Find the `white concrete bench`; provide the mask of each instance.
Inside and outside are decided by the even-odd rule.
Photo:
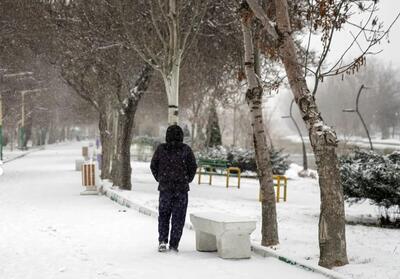
[[[222,258],[229,259],[233,259],[250,258],[251,254],[250,234],[256,229],[256,221],[253,221],[248,218],[235,216],[216,212],[203,212],[190,214],[190,219],[196,234],[196,250],[198,251],[207,252],[218,251],[218,255]]]

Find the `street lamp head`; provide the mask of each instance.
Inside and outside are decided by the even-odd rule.
[[[354,109],[344,109],[341,111],[346,112],[356,112],[356,110]]]
[[[292,117],[288,116],[281,116],[281,118],[285,119],[290,118]]]

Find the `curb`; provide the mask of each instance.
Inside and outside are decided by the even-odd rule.
[[[294,260],[281,254],[270,248],[262,246],[253,242],[251,244],[253,252],[263,257],[272,257],[277,259],[288,264],[293,265],[304,270],[320,274],[328,278],[335,279],[346,279],[347,277],[332,270],[303,261]]]
[[[100,190],[101,193],[108,197],[113,201],[114,201],[123,206],[134,209],[140,213],[149,216],[153,217],[158,218],[158,212],[152,209],[133,202],[123,197],[117,192],[121,190],[115,190],[110,188],[110,187],[103,184],[103,186]]]
[[[32,150],[28,151],[25,153],[21,154],[17,156],[3,161],[3,164],[8,163],[15,160],[22,158],[32,153],[46,149],[44,148],[46,147],[42,147]]]
[[[260,245],[252,241],[251,244],[252,251],[256,254],[263,257],[272,257],[277,259],[283,262],[297,267],[307,271],[317,273],[322,275],[328,278],[335,279],[346,279],[347,277],[329,269],[308,263],[304,261],[295,260],[281,254],[269,248]],[[123,206],[134,209],[140,213],[149,216],[153,217],[158,218],[158,212],[153,209],[132,201],[122,196],[120,192],[124,191],[117,189],[112,189],[112,184],[108,181],[103,180],[102,187],[100,188],[100,192],[112,200]],[[193,230],[192,224],[188,222],[185,222],[185,229]]]

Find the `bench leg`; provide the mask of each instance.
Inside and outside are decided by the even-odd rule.
[[[196,249],[197,251],[206,252],[210,252],[217,251],[216,237],[213,235],[205,233],[200,231],[196,231]]]
[[[198,183],[200,186],[201,182],[201,168],[199,169],[198,178]]]
[[[277,183],[277,195],[276,202],[279,203],[280,199],[280,179],[278,176]]]
[[[287,198],[287,186],[285,183],[284,188],[284,202],[286,202]]]
[[[234,234],[226,233],[222,235],[217,237],[217,242],[218,254],[221,258],[230,259],[234,259],[251,258],[251,249],[250,238],[249,234]]]
[[[287,179],[285,176],[284,181],[284,200],[286,203],[287,197]]]

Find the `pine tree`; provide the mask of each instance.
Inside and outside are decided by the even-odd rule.
[[[215,104],[211,106],[207,128],[207,147],[213,147],[222,145],[222,139],[219,124],[218,117],[216,109]]]

